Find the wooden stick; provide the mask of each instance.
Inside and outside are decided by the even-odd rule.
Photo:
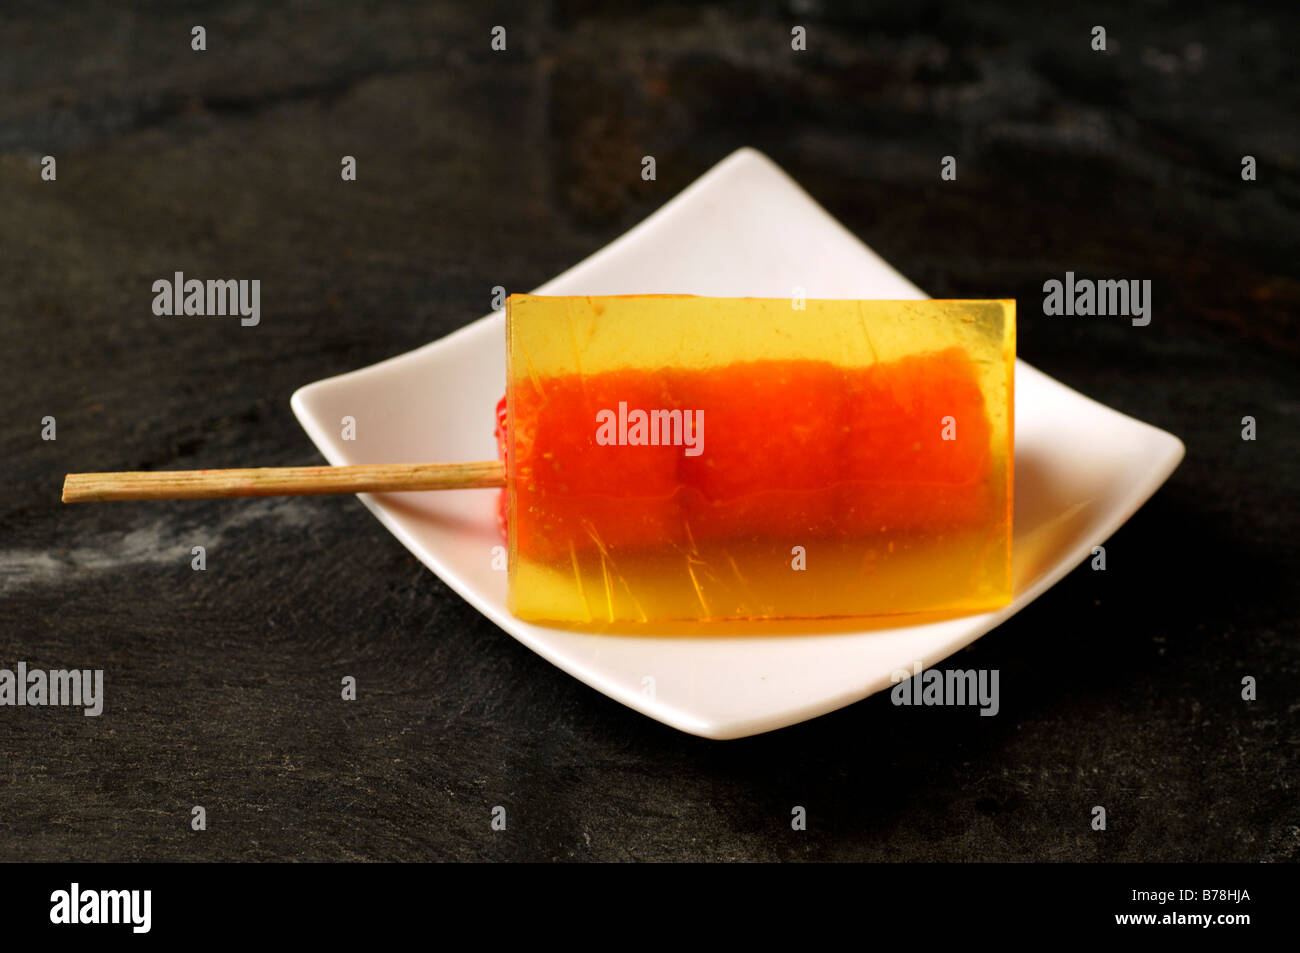
[[[66,503],[104,501],[220,498],[365,493],[503,487],[507,484],[504,465],[497,461],[431,464],[394,464],[205,470],[90,473],[67,474],[61,499]]]

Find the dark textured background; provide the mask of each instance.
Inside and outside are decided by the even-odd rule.
[[[666,6],[631,16],[572,1],[503,8],[414,3],[218,3],[197,14],[168,3],[80,4],[0,16],[0,666],[104,667],[108,710],[97,720],[68,709],[0,709],[0,859],[815,859],[1286,860],[1300,853],[1297,799],[1297,333],[1300,167],[1295,12],[1206,3],[989,6],[907,4],[853,16],[808,3]],[[352,499],[61,506],[57,494],[65,471],[319,463],[287,404],[296,386],[415,348],[487,312],[492,285],[527,290],[603,246],[741,144],[761,148],[905,275],[934,296],[1019,297],[1021,356],[1073,387],[1182,437],[1189,456],[1168,484],[1108,545],[1108,572],[1082,568],[958,659],[1002,672],[1002,714],[893,708],[884,695],[770,736],[720,744],[692,738],[637,715],[554,669],[469,609]],[[263,280],[263,324],[153,316],[151,282],[173,272]],[[1042,281],[1066,272],[1153,280],[1153,323],[1041,316]],[[208,572],[189,570],[192,541],[208,542]],[[958,182],[938,181],[941,155],[959,156]],[[510,831],[488,830],[493,804],[509,806]],[[791,25],[807,25],[809,52],[789,51]],[[1092,24],[1108,27],[1109,53],[1088,49]],[[359,181],[339,181],[342,154],[359,157]],[[38,157],[57,156],[58,182],[40,182]],[[489,51],[489,29],[508,26],[509,52]],[[358,677],[361,700],[339,701],[342,675]],[[808,832],[788,829],[792,804],[809,808]],[[208,28],[208,53],[190,52],[189,28]],[[189,831],[191,805],[207,806],[209,830]],[[1241,182],[1241,155],[1257,156],[1259,181]],[[1094,804],[1108,807],[1109,831],[1089,830]],[[1259,678],[1259,701],[1239,699],[1244,674]],[[58,418],[58,442],[38,439],[45,414]],[[643,154],[657,156],[658,181],[639,179]],[[1239,439],[1244,414],[1259,419],[1257,442]]]

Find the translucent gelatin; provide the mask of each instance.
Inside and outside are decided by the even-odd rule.
[[[988,610],[1010,602],[1013,447],[1014,301],[841,301],[675,296],[556,297],[513,295],[507,301],[508,393],[500,435],[510,481],[504,500],[509,547],[509,607],[521,619],[564,624],[825,617]]]

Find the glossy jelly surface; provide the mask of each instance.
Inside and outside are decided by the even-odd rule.
[[[1009,603],[1013,452],[1014,301],[849,301],[712,298],[670,295],[575,297],[513,295],[507,301],[508,387],[503,444],[510,481],[506,493],[511,611],[526,620],[570,624],[853,616],[986,610]]]

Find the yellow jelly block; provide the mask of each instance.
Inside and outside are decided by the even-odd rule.
[[[563,624],[833,617],[989,610],[1010,602],[1013,478],[1014,301],[863,301],[718,298],[671,295],[568,297],[513,295],[507,301],[509,608],[522,619]]]

